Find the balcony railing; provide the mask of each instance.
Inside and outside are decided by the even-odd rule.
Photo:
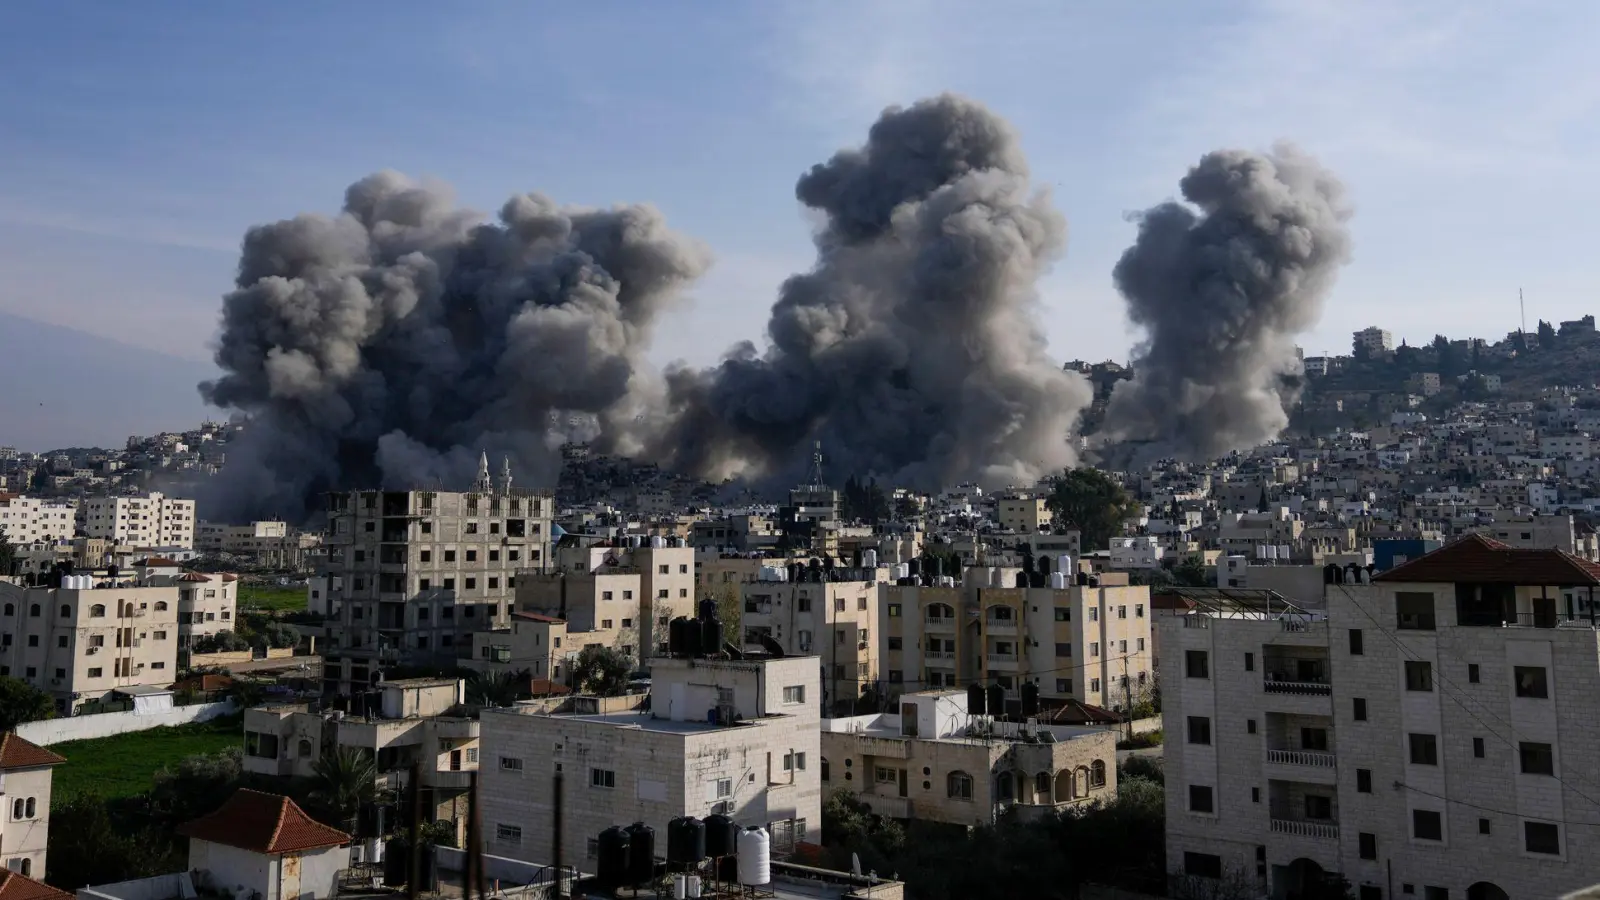
[[[942,616],[929,616],[926,620],[926,624],[928,628],[936,628],[949,629],[954,627],[954,617]]]
[[[1322,751],[1298,750],[1286,750],[1268,749],[1267,754],[1268,762],[1278,764],[1332,768],[1336,765],[1336,758],[1334,753]]]
[[[1324,822],[1318,822],[1302,820],[1293,820],[1272,818],[1270,824],[1273,832],[1296,836],[1322,839],[1335,840],[1339,839],[1339,829],[1336,823]]]
[[[1309,681],[1274,680],[1268,679],[1263,682],[1264,690],[1269,693],[1297,695],[1311,695],[1326,696],[1331,694],[1331,685],[1325,682]]]
[[[985,621],[985,630],[992,634],[1016,634],[1017,626],[1016,620],[1012,619],[1001,620],[995,619],[989,619]]]
[[[1182,618],[1183,624],[1185,628],[1190,628],[1209,629],[1211,620],[1209,616],[1195,615],[1187,615]]]
[[[990,653],[986,655],[989,662],[1008,663],[1016,663],[1019,659],[1018,655],[1014,653]]]
[[[925,660],[934,661],[952,661],[956,655],[952,652],[946,651],[935,651],[931,650],[924,653]]]

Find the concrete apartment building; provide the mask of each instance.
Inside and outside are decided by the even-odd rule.
[[[741,620],[737,630],[746,645],[756,645],[764,635],[777,642],[786,653],[819,657],[822,675],[820,707],[831,714],[849,715],[856,712],[855,704],[866,690],[877,686],[881,676],[876,643],[879,617],[877,583],[887,570],[802,568],[796,565],[788,569],[770,567],[766,579],[741,585]]]
[[[821,804],[818,658],[806,657],[726,659],[662,657],[653,661],[650,708],[611,713],[578,711],[550,714],[537,705],[482,710],[482,820],[486,854],[542,863],[550,860],[557,775],[562,793],[563,864],[594,871],[597,836],[610,825],[643,821],[663,836],[671,818],[724,813],[743,825],[764,825],[772,835],[774,854],[781,854],[801,840],[818,841]],[[598,705],[594,698],[575,698],[579,710]]]
[[[574,634],[586,631],[585,642],[617,647],[641,660],[663,650],[665,622],[678,615],[696,614],[695,552],[684,539],[660,537],[642,538],[635,537],[579,546],[558,547],[548,572],[521,573],[516,591],[517,610],[563,619]]]
[[[420,765],[425,815],[428,821],[449,821],[455,824],[458,844],[465,836],[468,795],[473,773],[479,770],[479,722],[463,710],[464,681],[420,678],[381,682],[361,697],[357,714],[313,711],[306,703],[276,703],[245,710],[243,769],[248,773],[297,778],[313,777],[316,760],[338,748],[357,748],[375,757],[383,788],[400,789],[408,786],[411,766]]]
[[[1394,347],[1392,332],[1373,326],[1353,333],[1353,351],[1356,356],[1376,355],[1392,351]]]
[[[849,789],[878,816],[970,826],[990,825],[1009,812],[1026,819],[1054,814],[1071,806],[1116,797],[1116,733],[1105,729],[1008,723],[969,714],[967,692],[934,690],[901,695],[898,712],[824,720],[821,741],[823,790]]]
[[[1070,700],[1113,709],[1124,708],[1152,686],[1153,662],[1149,587],[1128,585],[1125,573],[1099,575],[1096,584],[1064,584],[1059,587],[1013,588],[1020,570],[995,567],[971,567],[966,572],[964,585],[951,587],[883,585],[878,589],[880,651],[888,696],[935,687],[963,687],[973,683],[999,683],[1009,700],[1019,700],[1022,681],[1036,683],[1045,706]]]
[[[1326,873],[1342,873],[1362,899],[1554,897],[1600,880],[1600,837],[1591,826],[1600,819],[1600,733],[1593,724],[1593,699],[1600,690],[1600,660],[1594,619],[1576,614],[1561,597],[1600,588],[1600,567],[1559,551],[1516,549],[1474,534],[1361,583],[1328,584],[1325,615],[1241,602],[1161,619],[1169,870],[1198,878],[1242,878],[1281,898]]]
[[[5,869],[18,874],[42,879],[45,875],[52,792],[53,767],[67,761],[62,756],[19,737],[8,731],[0,739],[0,857]]]
[[[120,586],[95,576],[69,576],[79,588],[24,588],[0,582],[0,674],[22,679],[54,698],[58,715],[76,714],[84,705],[112,701],[114,692],[132,695],[140,688],[166,687],[177,678],[178,590],[175,586],[136,587]]]
[[[204,574],[197,572],[186,572],[172,580],[178,587],[178,648],[185,649],[192,646],[196,639],[236,629],[238,577],[229,573]]]
[[[531,679],[561,682],[569,674],[568,661],[582,650],[589,635],[585,633],[569,635],[567,622],[559,618],[518,611],[511,614],[509,627],[473,633],[470,648],[463,648],[458,662],[462,667],[486,674],[496,675],[526,672]]]
[[[997,502],[996,517],[1002,529],[1019,534],[1035,534],[1051,524],[1054,518],[1047,505],[1046,498],[1025,493],[1013,493],[1000,496]]]
[[[321,543],[320,535],[302,532],[281,521],[259,521],[246,525],[231,525],[202,521],[197,524],[195,549],[207,554],[222,553],[251,557],[261,565],[272,568],[298,570],[306,567],[312,553]]]
[[[118,544],[140,547],[193,549],[196,523],[194,501],[168,497],[159,491],[140,496],[91,497],[83,501],[81,533],[88,537],[106,539]]]
[[[459,645],[470,645],[472,632],[506,626],[518,572],[543,569],[548,553],[554,502],[548,493],[513,490],[508,470],[492,481],[484,458],[474,490],[467,492],[417,491],[363,491],[329,494],[327,551],[319,575],[326,577],[330,618],[326,626],[324,676],[329,689],[345,693],[373,682],[384,664],[455,665]]]
[[[56,544],[70,542],[76,535],[76,506],[69,502],[26,497],[19,494],[0,492],[0,528],[8,542],[20,546],[34,544]]]

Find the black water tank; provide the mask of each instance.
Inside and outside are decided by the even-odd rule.
[[[1075,581],[1078,586],[1088,586],[1088,574],[1080,570],[1076,575]]]
[[[668,652],[670,656],[680,656],[682,652],[682,617],[674,617],[669,621],[668,646]]]
[[[702,630],[701,623],[697,620],[684,618],[682,627],[681,652],[684,656],[692,658],[697,657],[701,654],[702,647],[700,638]]]
[[[986,695],[982,685],[975,682],[970,684],[967,690],[968,694],[968,715],[983,715],[986,711]]]
[[[1021,686],[1021,713],[1024,718],[1036,716],[1039,710],[1039,697],[1040,691],[1038,685],[1032,681],[1025,681]]]
[[[920,558],[912,558],[908,563],[908,573],[911,577],[916,578],[920,577],[922,570],[922,566]]]
[[[1034,571],[1029,578],[1029,586],[1033,588],[1044,588],[1047,584],[1047,576],[1044,572]]]
[[[1004,689],[996,682],[990,684],[987,689],[987,696],[986,701],[989,714],[993,716],[1002,716],[1005,712],[1005,700]]]
[[[1331,563],[1323,567],[1324,583],[1326,585],[1338,583],[1339,567],[1335,564]]]
[[[704,850],[707,857],[731,857],[736,855],[738,826],[731,817],[721,814],[715,814],[704,818],[705,838]]]
[[[1025,572],[1017,572],[1015,578],[1015,588],[1026,588],[1029,584],[1029,573]]]
[[[630,836],[627,830],[619,826],[614,826],[602,832],[598,837],[596,870],[597,880],[603,885],[613,888],[624,886],[629,883],[630,871]]]
[[[670,820],[667,830],[667,856],[668,862],[677,866],[690,867],[706,858],[706,827],[700,819],[690,816],[684,816]]]
[[[637,886],[651,882],[655,876],[655,860],[654,847],[655,833],[652,827],[642,822],[637,822],[625,829],[630,839],[628,861],[628,884]]]
[[[700,650],[702,655],[712,655],[720,652],[723,642],[723,627],[721,622],[713,617],[700,622]]]
[[[1037,561],[1035,568],[1040,574],[1048,576],[1051,564],[1049,556],[1040,556]]]
[[[715,600],[708,598],[700,600],[698,608],[699,619],[704,620],[710,618],[715,618],[717,613],[717,606]]]

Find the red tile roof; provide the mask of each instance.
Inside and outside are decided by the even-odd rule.
[[[534,613],[524,612],[512,612],[511,617],[549,624],[564,624],[566,620]]]
[[[191,583],[210,582],[210,578],[200,573],[192,571],[187,571],[177,578],[178,581]]]
[[[236,574],[228,573],[224,573],[221,577],[224,582],[234,582],[238,580],[238,576]]]
[[[352,840],[348,834],[315,821],[288,797],[240,788],[216,812],[179,826],[178,833],[194,838],[235,847],[261,854],[273,855],[339,846]]]
[[[140,561],[136,564],[146,567],[175,567],[179,565],[176,561],[162,557],[151,557]]]
[[[9,870],[0,870],[0,900],[73,900],[75,895]]]
[[[1481,583],[1560,586],[1600,585],[1600,566],[1568,553],[1556,550],[1517,549],[1479,534],[1472,534],[1374,577],[1375,582],[1400,583]]]
[[[170,685],[169,689],[175,691],[191,690],[201,692],[212,692],[226,690],[234,684],[234,680],[230,676],[219,674],[204,674],[199,676],[181,680]]]
[[[0,739],[0,769],[15,769],[57,765],[66,762],[65,758],[51,751],[22,738],[12,732],[6,732]]]
[[[1061,725],[1085,725],[1122,723],[1123,717],[1104,708],[1068,698],[1053,710],[1042,710],[1038,718],[1045,723]]]

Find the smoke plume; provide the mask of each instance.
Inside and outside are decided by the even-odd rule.
[[[1107,440],[1145,442],[1136,456],[1206,459],[1271,440],[1289,424],[1286,409],[1297,399],[1302,368],[1295,352],[1294,338],[1317,322],[1323,299],[1349,255],[1348,209],[1340,182],[1312,158],[1285,144],[1264,155],[1234,149],[1209,153],[1179,182],[1185,204],[1169,201],[1140,214],[1138,238],[1114,268],[1114,282],[1127,301],[1130,319],[1146,331],[1147,339],[1136,351],[1133,379],[1118,384],[1109,400],[1103,437]]]
[[[643,359],[654,324],[679,291],[710,265],[702,246],[669,230],[656,210],[646,206],[591,209],[563,207],[538,194],[514,195],[500,210],[497,223],[456,207],[448,191],[384,171],[349,187],[341,215],[307,215],[251,229],[244,239],[235,290],[225,297],[216,361],[226,374],[200,387],[209,403],[251,413],[250,428],[231,448],[225,473],[201,499],[206,518],[300,517],[318,490],[442,484],[458,488],[471,478],[481,449],[511,457],[520,474],[548,482],[554,446],[569,437],[593,438],[605,449],[637,451],[634,430],[645,406],[658,405],[664,385]]]
[[[823,216],[813,270],[787,279],[771,312],[765,351],[743,342],[713,371],[670,371],[670,422],[656,450],[679,467],[709,477],[797,479],[815,441],[822,440],[831,473],[873,474],[895,483],[932,487],[968,479],[991,483],[1025,482],[1072,462],[1066,435],[1092,397],[1086,381],[1049,359],[1037,318],[1034,283],[1065,246],[1065,223],[1044,194],[1030,188],[1026,161],[1008,124],[976,102],[948,95],[885,111],[860,149],[843,150],[799,179],[796,198]]]

